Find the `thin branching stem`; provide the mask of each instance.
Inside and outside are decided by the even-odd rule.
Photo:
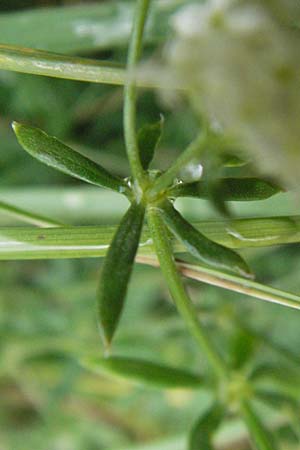
[[[217,377],[224,380],[228,378],[228,373],[226,365],[222,358],[210,341],[198,320],[197,311],[194,305],[188,295],[183,284],[181,277],[178,272],[170,243],[167,236],[166,229],[161,219],[158,211],[153,208],[149,208],[147,214],[148,223],[156,250],[161,269],[168,284],[170,292],[179,312],[183,318],[187,327],[197,342],[200,348],[205,354],[212,366]]]
[[[136,68],[142,49],[142,42],[145,25],[150,3],[150,0],[138,0],[137,4],[135,17],[129,45],[127,65],[128,78],[125,83],[124,96],[124,130],[126,149],[133,177],[138,185],[143,186],[144,173],[140,158],[136,132],[136,83],[133,78],[132,75]]]
[[[163,174],[159,177],[150,191],[150,195],[154,196],[168,187],[173,183],[180,170],[186,166],[190,162],[195,158],[200,156],[206,148],[208,144],[208,135],[206,131],[202,131],[195,139],[177,159],[171,167]]]

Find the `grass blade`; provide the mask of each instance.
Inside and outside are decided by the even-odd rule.
[[[181,273],[185,276],[192,279],[218,287],[272,303],[295,309],[300,310],[300,296],[265,285],[240,277],[235,276],[219,271],[210,269],[204,266],[188,264],[182,261],[177,261],[177,266]],[[155,267],[159,266],[157,259],[154,256],[143,255],[138,256],[137,261],[145,264],[149,264]]]
[[[126,192],[126,186],[124,181],[112,175],[99,165],[64,144],[54,137],[48,135],[40,129],[21,124],[14,122],[13,127],[14,131],[21,146],[31,155],[41,162],[62,172],[86,182],[100,186],[109,188],[121,193]]]
[[[224,270],[244,276],[248,278],[253,277],[247,265],[239,255],[233,251],[210,240],[203,235],[180,215],[173,207],[170,203],[165,202],[159,211],[164,221],[168,227],[175,236],[193,256],[208,265],[218,269]]]
[[[6,214],[24,222],[41,227],[56,227],[63,226],[63,224],[59,222],[43,216],[29,212],[21,208],[16,207],[7,203],[0,201],[0,211]]]
[[[141,359],[121,357],[110,357],[108,358],[87,358],[83,360],[83,365],[89,369],[100,374],[108,374],[131,381],[150,386],[165,388],[186,388],[199,389],[202,384],[202,380],[201,376],[188,371],[155,363]]]
[[[221,192],[223,201],[254,201],[267,199],[282,191],[280,187],[268,181],[257,178],[224,178],[219,181],[218,188]],[[185,184],[180,184],[172,188],[169,192],[171,196],[178,197],[194,197],[203,199],[207,199],[211,196],[207,189],[207,184],[201,181],[197,182]]]
[[[142,229],[144,216],[144,206],[133,203],[123,218],[116,232],[108,250],[102,269],[100,282],[97,295],[99,323],[102,329],[106,345],[110,344],[116,329],[123,307],[129,281]]]
[[[23,259],[77,258],[105,256],[110,243],[116,231],[116,226],[100,225],[96,226],[66,226],[62,228],[52,228],[40,230],[32,227],[0,227],[0,260]],[[244,219],[238,219],[230,221],[231,227],[243,235],[243,239],[237,239],[227,232],[227,221],[204,221],[200,223],[195,223],[194,226],[210,238],[233,248],[260,247],[271,245],[300,242],[300,216],[288,217]],[[190,277],[213,284],[225,287],[227,283],[233,286],[238,286],[237,291],[251,295],[252,290],[256,291],[259,284],[242,278],[236,277],[214,270],[182,262],[181,265]],[[138,254],[140,258],[148,256],[153,259],[144,263],[153,263],[154,251],[148,228],[144,227],[140,242]],[[174,252],[182,254],[184,248],[182,244],[176,241],[173,243]],[[98,197],[91,197],[96,201]]]

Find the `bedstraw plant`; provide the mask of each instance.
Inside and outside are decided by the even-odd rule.
[[[1,46],[1,68],[68,78],[76,78],[76,73],[82,73],[81,79],[89,79],[93,69],[98,76],[92,81],[124,84],[123,124],[125,145],[131,172],[128,178],[121,178],[40,129],[15,121],[12,126],[20,145],[32,156],[44,164],[87,183],[115,191],[129,200],[130,206],[111,237],[111,241],[105,255],[97,290],[97,317],[105,351],[103,357],[84,359],[83,364],[91,370],[127,378],[156,387],[200,389],[206,376],[214,396],[214,402],[195,422],[189,433],[188,450],[207,450],[215,448],[214,439],[215,433],[227,416],[234,415],[241,417],[248,429],[254,447],[258,450],[276,450],[277,444],[272,432],[257,413],[253,401],[257,398],[264,398],[264,394],[256,385],[264,369],[243,370],[249,349],[241,337],[241,361],[230,361],[221,354],[206,330],[185,285],[184,276],[217,286],[300,310],[300,297],[254,282],[254,274],[246,261],[226,243],[225,235],[242,242],[250,242],[252,233],[257,235],[261,245],[268,239],[276,245],[276,220],[273,234],[270,239],[270,230],[264,234],[263,218],[246,221],[242,232],[238,220],[232,220],[227,201],[252,201],[266,199],[282,191],[281,187],[269,179],[254,177],[241,178],[234,176],[235,168],[247,163],[229,152],[231,143],[208,119],[199,120],[199,133],[166,171],[149,168],[159,144],[164,125],[163,118],[154,123],[146,124],[138,131],[136,124],[136,108],[139,60],[141,55],[144,30],[151,0],[137,0],[134,21],[129,45],[126,72],[119,68],[87,60],[5,46]],[[135,261],[160,267],[172,298],[187,329],[197,344],[201,355],[207,359],[210,369],[206,375],[187,370],[157,364],[150,361],[114,355],[113,342],[126,301],[126,293]],[[180,197],[193,197],[210,201],[225,220],[226,230],[219,242],[210,237],[210,230],[188,222],[175,207],[175,200]],[[36,225],[44,227],[44,240],[36,251],[47,253],[47,237],[56,236],[57,252],[59,254],[59,232],[72,235],[74,227],[3,204],[2,208]],[[291,406],[296,401],[292,393],[287,395],[284,384],[278,388],[278,398],[287,396]],[[215,155],[211,165],[205,166],[203,176],[200,162],[208,155]],[[222,169],[230,165],[233,177],[222,177]],[[290,219],[290,243],[294,234],[295,223]],[[55,72],[55,64],[61,64],[61,72]],[[33,64],[35,60],[46,61],[44,65]],[[23,235],[30,243],[29,231]]]

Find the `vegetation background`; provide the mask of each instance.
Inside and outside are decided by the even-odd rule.
[[[200,391],[158,391],[96,375],[83,369],[79,363],[81,356],[102,353],[95,317],[95,293],[101,262],[95,259],[35,261],[3,261],[0,269],[0,450],[184,450],[187,431],[211,397],[205,385]],[[73,224],[115,224],[126,209],[126,202],[116,194],[89,187],[42,165],[31,158],[21,149],[10,128],[11,120],[29,123],[43,129],[98,161],[113,172],[125,175],[129,172],[123,142],[122,117],[122,88],[47,78],[0,71],[0,200]],[[284,373],[285,382],[295,389],[295,408],[281,398],[279,403],[272,387],[268,406],[257,405],[261,413],[274,429],[283,450],[300,449],[299,386],[288,378],[300,379],[300,339],[299,312],[194,282],[188,282],[206,325],[221,351],[234,360],[244,357],[246,366],[255,363],[274,364]],[[2,0],[0,4],[0,42],[123,62],[126,57],[128,30],[121,25],[133,2],[123,2],[123,20],[113,2],[58,1]],[[127,305],[115,344],[117,354],[146,357],[173,365],[197,370],[205,365],[171,303],[159,271],[145,266],[137,266],[130,285]],[[166,119],[160,151],[155,160],[156,167],[164,168],[195,135],[196,123],[187,105],[182,101],[173,104],[164,101],[159,93],[147,90],[140,94],[138,106],[140,124],[157,120],[161,112]],[[260,282],[299,293],[300,245],[290,246],[245,250],[245,254]],[[238,216],[256,216],[297,214],[297,201],[289,194],[280,194],[269,200],[231,206]],[[172,0],[152,25],[147,38],[146,52],[152,53],[162,41],[168,38],[168,16],[183,2]],[[248,449],[247,433],[237,420],[231,420],[219,433],[220,449]],[[216,213],[206,201],[180,200],[177,205],[189,219],[217,218]],[[94,22],[94,35],[87,32],[77,17]],[[0,213],[0,225],[20,225],[15,221]],[[70,33],[69,23],[78,23],[77,35]],[[50,11],[47,7],[60,7]]]

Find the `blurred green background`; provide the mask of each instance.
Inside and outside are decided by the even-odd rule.
[[[95,294],[101,260],[71,260],[0,262],[0,450],[122,450],[127,449],[184,450],[186,432],[211,399],[205,384],[201,391],[156,391],[92,374],[82,368],[79,363],[81,356],[103,354],[95,317]],[[122,134],[122,88],[23,75],[1,71],[0,76],[0,200],[74,224],[116,223],[126,207],[126,202],[116,194],[88,187],[42,165],[31,158],[20,148],[10,128],[11,120],[22,121],[45,129],[120,175],[128,174]],[[132,9],[132,1],[116,4],[111,2],[1,0],[0,5],[0,42],[15,44],[121,62],[125,62],[128,27],[124,30],[120,25]],[[227,360],[237,360],[244,354],[244,369],[248,370],[263,365],[280,369],[287,385],[300,378],[299,362],[300,334],[299,313],[195,282],[188,283],[205,325]],[[159,270],[138,265],[134,272],[128,295],[128,301],[115,344],[116,354],[149,357],[156,361],[197,370],[207,370],[204,360],[187,334],[171,303]],[[143,91],[138,99],[139,125],[158,119],[161,112],[165,118],[164,135],[153,166],[164,169],[194,136],[197,124],[185,101],[166,102],[158,92]],[[249,250],[245,253],[259,281],[299,293],[300,250],[299,245],[276,248]],[[294,383],[294,404],[276,394],[276,387],[270,386],[270,395],[266,397],[268,406],[256,405],[275,429],[283,450],[298,449],[300,440],[299,399],[299,383]],[[236,215],[248,216],[297,213],[297,201],[283,193],[271,200],[249,205],[232,205]],[[152,53],[169,34],[167,26],[170,14],[186,1],[172,0],[152,16],[145,53]],[[249,449],[244,427],[233,418],[229,418],[218,438],[224,449]],[[217,217],[207,202],[191,200],[178,204],[186,216],[192,219]],[[0,225],[20,225],[1,213]],[[83,30],[76,40],[69,30],[74,23]],[[93,20],[95,35],[89,34],[83,26]],[[94,39],[99,30],[103,30],[102,39]]]

